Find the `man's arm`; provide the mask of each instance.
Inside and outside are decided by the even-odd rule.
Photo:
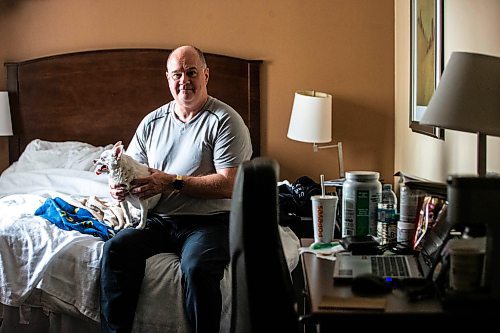
[[[182,176],[185,184],[181,192],[185,195],[198,198],[212,199],[231,198],[238,167],[218,169],[217,173],[201,176]],[[153,196],[159,193],[170,193],[174,191],[173,184],[176,175],[170,174],[154,169],[149,169],[152,173],[149,177],[135,179],[132,183],[134,187],[130,192],[141,199],[145,199]]]

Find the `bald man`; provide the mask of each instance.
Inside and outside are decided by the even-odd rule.
[[[141,198],[148,198],[160,193],[162,199],[148,216],[147,226],[143,229],[130,228],[118,232],[115,237],[105,243],[101,265],[101,327],[103,332],[127,332],[131,331],[147,258],[162,252],[179,254],[186,313],[193,332],[219,332],[222,306],[220,283],[229,260],[229,220],[230,202],[237,169],[242,162],[251,158],[252,148],[248,129],[239,115],[233,108],[208,94],[209,69],[203,54],[197,47],[186,45],[174,49],[168,57],[166,76],[174,100],[149,113],[140,123],[126,153],[149,167],[152,175],[134,180],[130,193],[121,185],[110,187],[110,194],[121,202],[128,193]]]

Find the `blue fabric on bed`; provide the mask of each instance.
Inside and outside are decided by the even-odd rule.
[[[79,207],[75,207],[59,197],[54,198],[49,198],[35,211],[35,215],[42,217],[64,230],[76,230],[82,233],[92,235],[100,238],[105,241],[111,238],[114,234],[111,228],[93,217],[93,215],[87,210]]]

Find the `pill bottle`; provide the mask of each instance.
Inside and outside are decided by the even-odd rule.
[[[404,222],[400,220],[400,221],[397,222],[397,232],[396,236],[397,242],[403,246],[411,248],[413,248],[413,242],[416,230],[416,223],[412,222]]]
[[[343,185],[342,208],[342,237],[357,235],[377,235],[377,208],[381,198],[382,186],[379,180],[379,173],[372,171],[350,171],[345,174],[346,179]]]

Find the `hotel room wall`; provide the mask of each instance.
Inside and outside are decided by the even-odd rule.
[[[186,43],[195,44],[205,51],[264,61],[261,72],[262,154],[276,158],[281,166],[281,178],[292,181],[305,174],[317,180],[322,172],[329,179],[338,176],[336,153],[334,149],[313,152],[312,145],[293,141],[286,137],[295,90],[317,90],[333,94],[333,141],[343,141],[346,170],[379,170],[384,178],[392,180],[394,162],[394,0],[325,0],[305,1],[301,0],[247,1],[210,0],[193,2],[154,0],[143,1],[93,0],[83,1],[35,0],[0,0],[0,63],[69,52],[95,49],[140,47],[171,48]],[[4,169],[7,161],[5,139],[0,137],[0,170]],[[6,68],[0,67],[0,90],[5,89]]]
[[[396,77],[395,92],[395,170],[400,170],[436,181],[446,181],[448,174],[476,174],[477,138],[476,134],[445,130],[445,141],[439,140],[421,134],[413,133],[408,127],[409,107],[409,62],[410,12],[409,1],[395,1],[395,29],[396,33],[395,46],[395,73]],[[444,11],[444,56],[446,64],[453,51],[459,51],[472,52],[500,56],[500,0],[445,0],[443,5]],[[500,173],[500,138],[494,137],[487,137],[487,171]]]

